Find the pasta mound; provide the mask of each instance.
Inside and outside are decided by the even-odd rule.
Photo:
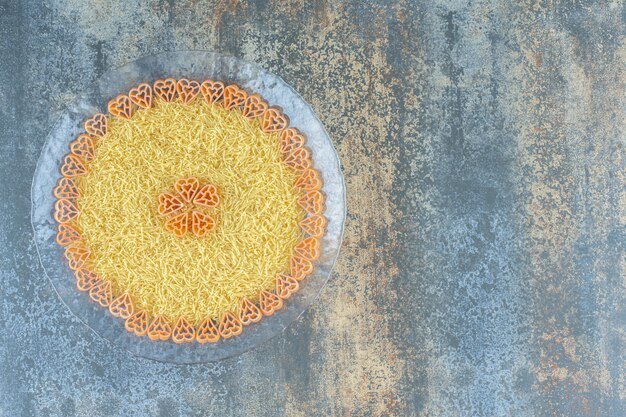
[[[282,161],[278,134],[263,133],[257,120],[249,120],[238,110],[228,111],[219,106],[211,106],[198,99],[190,104],[156,102],[152,108],[139,111],[129,121],[116,117],[110,120],[107,136],[99,140],[96,158],[90,163],[90,172],[79,180],[82,194],[78,201],[81,211],[76,223],[91,254],[89,267],[112,283],[115,295],[129,292],[137,308],[144,309],[151,315],[162,315],[172,323],[182,315],[196,326],[207,316],[217,318],[227,311],[237,312],[242,296],[256,302],[260,289],[272,290],[276,273],[287,272],[294,247],[303,236],[298,224],[305,214],[297,203],[299,192],[293,185],[297,177]],[[172,191],[176,179],[194,176],[203,184],[216,184],[222,198],[221,206],[209,212],[218,225],[202,239],[189,234],[181,238],[164,229],[164,218],[158,214],[158,194]]]

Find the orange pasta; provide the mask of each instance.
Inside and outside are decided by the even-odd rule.
[[[316,170],[303,134],[289,125],[289,119],[280,108],[268,104],[258,93],[250,94],[239,86],[218,81],[164,78],[151,84],[142,83],[108,102],[108,116],[97,114],[85,121],[85,132],[73,139],[60,167],[61,178],[52,192],[56,198],[53,214],[59,224],[56,242],[64,248],[69,267],[74,270],[77,288],[115,316],[124,320],[126,331],[157,341],[212,343],[236,337],[266,316],[276,314],[314,270],[314,263],[319,257],[326,224],[322,178]]]

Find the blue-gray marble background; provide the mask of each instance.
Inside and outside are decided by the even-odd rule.
[[[0,0],[0,416],[529,416],[624,416],[626,405],[625,353],[626,137],[626,13],[624,1],[547,0],[499,1],[212,1]],[[37,259],[30,223],[30,185],[39,153],[48,131],[62,110],[108,69],[157,52],[195,49],[212,50],[249,60],[284,78],[314,108],[337,147],[346,181],[348,210],[345,240],[336,270],[318,302],[284,334],[253,351],[217,364],[176,366],[136,358],[99,338],[69,313],[49,284]]]

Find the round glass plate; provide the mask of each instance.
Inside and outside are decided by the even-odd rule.
[[[138,356],[172,363],[195,363],[221,360],[241,353],[257,346],[280,333],[312,304],[328,280],[341,246],[346,207],[344,183],[338,156],[326,131],[312,110],[296,92],[279,77],[239,59],[205,51],[187,51],[160,54],[139,59],[103,75],[85,95],[75,101],[62,115],[49,134],[39,159],[32,186],[32,224],[39,257],[49,279],[58,294],[74,315],[100,336]],[[53,189],[60,177],[59,169],[62,158],[68,151],[68,144],[82,131],[84,119],[98,112],[105,112],[108,101],[142,82],[150,82],[165,77],[220,80],[230,83],[235,82],[251,93],[257,92],[271,104],[281,107],[290,119],[290,125],[302,131],[307,136],[307,145],[311,150],[315,168],[321,173],[324,182],[323,191],[326,196],[325,216],[328,220],[327,232],[321,242],[321,258],[316,262],[314,273],[301,282],[301,289],[288,300],[279,312],[247,327],[240,336],[213,344],[190,343],[179,345],[172,342],[154,342],[145,337],[138,337],[126,331],[123,320],[111,316],[108,311],[90,300],[87,294],[76,290],[75,279],[64,258],[62,249],[55,241],[57,223],[53,219]]]

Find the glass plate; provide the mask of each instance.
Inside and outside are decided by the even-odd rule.
[[[85,95],[78,99],[65,111],[49,133],[39,159],[32,185],[32,224],[39,257],[49,279],[58,294],[74,315],[101,337],[138,356],[172,363],[195,363],[221,360],[241,353],[257,346],[280,333],[313,303],[328,280],[341,246],[346,209],[344,183],[338,156],[326,131],[312,110],[296,92],[279,77],[243,60],[204,51],[185,51],[166,53],[142,58],[107,73],[101,77]],[[301,289],[290,298],[279,312],[247,327],[240,336],[213,344],[192,343],[179,345],[172,342],[154,342],[145,337],[138,337],[126,331],[123,320],[110,315],[108,311],[90,300],[87,294],[76,290],[75,279],[64,258],[62,249],[55,241],[57,223],[53,219],[53,188],[60,177],[59,170],[61,159],[68,151],[68,144],[82,131],[84,119],[98,112],[105,112],[109,100],[142,82],[149,82],[169,76],[179,78],[185,77],[198,80],[211,79],[237,83],[251,93],[257,92],[272,105],[280,106],[290,118],[290,124],[306,134],[307,145],[311,150],[315,167],[323,176],[326,205],[324,214],[328,220],[327,233],[321,241],[321,258],[316,262],[314,273],[301,282]]]

